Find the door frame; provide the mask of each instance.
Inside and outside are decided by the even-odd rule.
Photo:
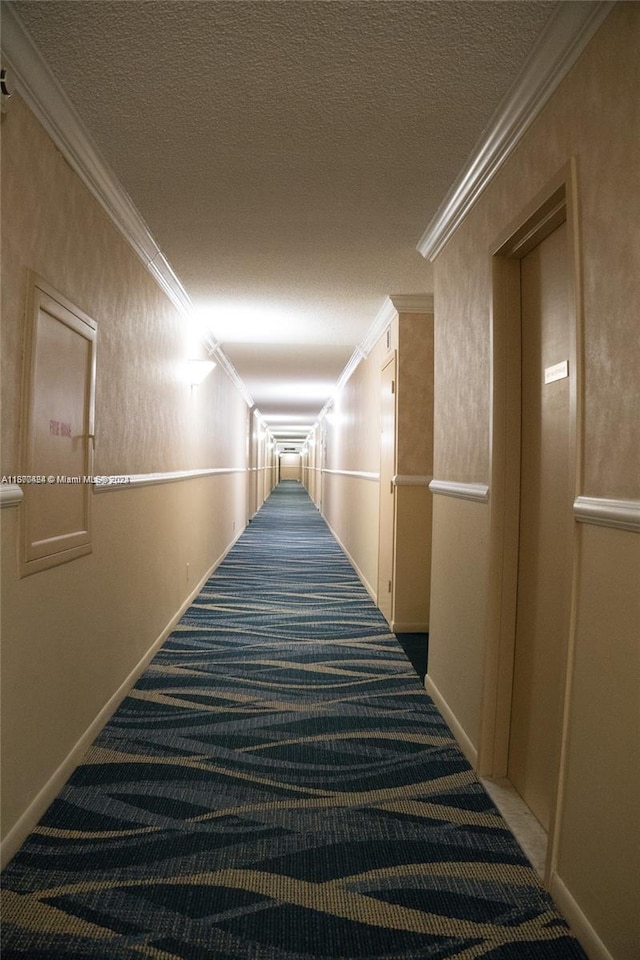
[[[380,386],[383,387],[385,374],[390,370],[392,377],[392,400],[393,416],[392,443],[392,467],[389,482],[392,486],[390,492],[392,497],[390,517],[383,511],[382,503],[386,493],[384,486],[386,481],[383,475],[383,465],[384,447],[382,430],[383,426],[382,415],[382,392],[380,396],[380,412],[381,416],[380,433],[380,470],[378,515],[379,519],[378,534],[377,590],[376,601],[378,607],[386,618],[386,614],[382,611],[381,600],[383,593],[389,596],[389,624],[393,624],[394,616],[395,594],[395,554],[396,500],[394,483],[393,479],[396,475],[397,453],[397,398],[398,362],[397,353],[395,349],[386,355],[380,369]],[[390,590],[385,588],[382,572],[383,567],[382,560],[383,537],[382,532],[383,520],[385,516],[390,522],[390,532],[390,544],[391,548],[390,565],[391,569]]]
[[[507,775],[516,626],[521,471],[520,458],[521,426],[521,321],[520,260],[565,221],[567,225],[567,254],[570,351],[569,417],[571,488],[574,498],[579,492],[582,470],[582,380],[583,376],[580,260],[578,239],[576,170],[573,158],[560,170],[505,229],[490,248],[492,279],[491,350],[491,430],[490,445],[491,473],[488,612],[478,767],[480,775],[499,779]],[[555,784],[547,854],[547,879],[555,865],[566,737],[575,626],[576,580],[576,530],[575,525],[571,550],[572,590],[570,601],[570,624],[561,658],[564,666],[561,743],[554,776]]]
[[[97,323],[47,281],[33,271],[28,271],[27,311],[22,380],[20,450],[21,471],[26,475],[37,475],[44,469],[41,450],[37,449],[37,399],[49,399],[38,376],[38,366],[40,358],[41,314],[48,316],[85,342],[88,353],[85,360],[83,410],[81,433],[67,434],[73,443],[79,445],[82,457],[82,475],[68,478],[69,482],[80,489],[74,492],[80,494],[82,519],[79,525],[51,537],[33,528],[31,502],[39,493],[31,486],[26,487],[20,521],[20,547],[18,567],[20,579],[92,553],[92,508],[93,486],[91,480],[94,468],[96,406],[96,361]],[[65,470],[69,474],[74,473],[75,462]]]

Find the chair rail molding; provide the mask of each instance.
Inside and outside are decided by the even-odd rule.
[[[487,484],[451,481],[434,479],[430,481],[429,488],[433,494],[448,496],[453,498],[469,500],[479,502],[488,502],[489,498],[489,488]]]
[[[343,470],[337,469],[321,468],[321,473],[340,476],[353,477],[368,480],[379,481],[380,477],[380,474],[376,472],[371,472],[352,470]]]
[[[94,493],[102,493],[147,486],[181,481],[213,476],[236,474],[249,472],[246,467],[224,467],[222,468],[212,468],[141,474],[98,476],[93,479],[93,487]]]
[[[622,500],[582,496],[578,496],[575,501],[573,507],[575,519],[580,522],[594,524],[640,533],[640,500]]]
[[[424,486],[429,487],[433,479],[431,476],[423,475],[396,475],[391,479],[394,486]]]
[[[433,262],[490,181],[510,155],[536,117],[575,62],[614,5],[613,0],[592,3],[560,3],[547,25],[513,86],[502,101],[482,134],[469,162],[455,182],[418,243],[417,250],[427,259]]]
[[[18,506],[23,501],[23,492],[20,485],[12,483],[3,483],[0,486],[0,508],[5,508]]]

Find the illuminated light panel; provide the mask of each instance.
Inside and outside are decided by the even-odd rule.
[[[221,342],[249,343],[277,343],[296,338],[299,333],[299,313],[270,304],[261,304],[253,302],[221,301],[198,305],[194,309],[194,317],[200,327],[211,332]]]
[[[287,381],[265,381],[253,384],[255,392],[259,394],[263,403],[265,399],[316,400],[324,401],[335,387],[335,383],[331,381],[299,381],[295,382]],[[292,414],[287,414],[287,419],[291,419]]]
[[[265,419],[271,424],[283,422],[289,424],[296,422],[300,430],[310,428],[307,415],[291,413],[278,414],[274,414],[265,415]]]

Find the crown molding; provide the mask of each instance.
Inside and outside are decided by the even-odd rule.
[[[359,346],[356,347],[347,363],[343,369],[335,385],[332,397],[328,399],[317,418],[316,423],[320,422],[332,406],[336,395],[342,390],[357,368],[362,360],[367,358],[373,348],[397,314],[424,313],[433,313],[434,303],[433,294],[395,294],[387,297],[384,303]]]
[[[432,313],[434,308],[433,294],[427,293],[420,294],[393,294],[388,296],[364,338],[359,349],[365,359],[396,315],[416,313]]]
[[[18,18],[11,3],[4,3],[2,13],[2,52],[16,89],[64,156],[141,259],[154,275],[182,312],[190,307],[189,299],[153,238],[147,226],[115,175],[92,141],[78,114]]]
[[[433,313],[434,307],[434,299],[433,294],[413,294],[407,295],[402,294],[398,295],[391,295],[389,299],[398,314],[410,314],[414,313],[423,314],[428,314]]]
[[[597,0],[597,2],[561,2],[545,28],[515,83],[492,117],[462,173],[455,182],[420,240],[417,249],[426,259],[433,261],[453,234],[490,181],[510,155],[529,127],[589,42],[614,5],[614,0]]]
[[[382,306],[358,348],[363,359],[367,357],[379,339],[383,334],[396,314],[396,310],[390,297],[386,297]]]
[[[102,157],[77,112],[18,18],[9,1],[2,4],[2,55],[16,90],[74,170],[181,315],[188,319],[193,316],[193,307],[188,294],[154,239],[144,220],[106,160]],[[253,407],[253,400],[232,363],[212,335],[205,335],[204,343],[234,384],[248,405]]]
[[[220,345],[216,344],[214,348],[209,350],[209,356],[216,360],[232,382],[247,405],[250,409],[255,407],[255,403],[244,382],[228,357]]]

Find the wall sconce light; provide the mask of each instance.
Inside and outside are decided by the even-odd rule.
[[[188,381],[192,386],[196,386],[202,383],[209,374],[216,366],[215,362],[210,360],[192,359],[187,360],[188,376]]]

